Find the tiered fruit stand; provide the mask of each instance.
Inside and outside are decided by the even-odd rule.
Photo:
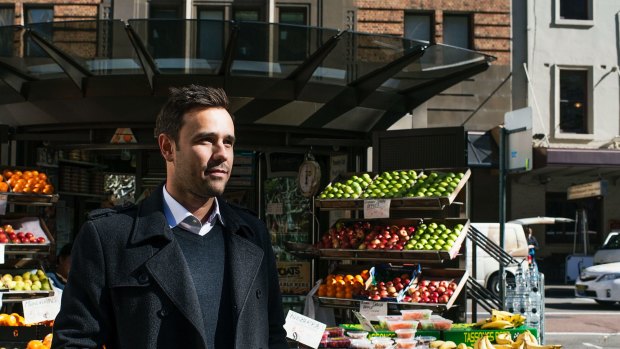
[[[287,246],[295,253],[306,256],[312,256],[320,260],[348,260],[354,262],[360,261],[402,264],[421,263],[443,266],[445,262],[457,257],[468,230],[469,220],[465,218],[446,218],[436,219],[424,217],[424,212],[437,211],[440,215],[446,207],[452,205],[470,177],[471,171],[465,168],[444,168],[440,169],[390,171],[394,175],[388,177],[398,177],[399,173],[410,174],[397,191],[381,186],[383,193],[375,188],[375,192],[369,192],[369,188],[373,188],[372,181],[386,175],[373,173],[349,173],[336,178],[328,187],[345,187],[335,183],[349,183],[353,189],[325,190],[315,201],[315,207],[321,211],[332,210],[348,210],[362,213],[369,200],[389,199],[389,212],[396,210],[406,210],[412,212],[412,217],[401,219],[387,217],[379,219],[361,219],[340,221],[336,224],[346,224],[353,221],[368,222],[373,225],[410,225],[416,227],[433,223],[453,227],[458,223],[461,227],[458,235],[447,248],[436,248],[437,246],[428,246],[422,249],[404,249],[400,247],[388,250],[379,246],[363,247],[344,244],[348,248],[337,248],[322,246],[320,243],[312,248],[292,245]],[[404,302],[386,298],[390,311],[413,308],[428,308],[437,313],[443,313],[454,306],[459,295],[467,283],[468,275],[466,270],[441,268],[422,268],[423,277],[454,279],[458,287],[446,303],[437,303]],[[412,173],[419,179],[422,174],[439,173],[451,173],[457,180],[443,195],[443,191],[426,196],[418,196],[409,189],[416,187],[417,179],[410,178]],[[354,310],[360,308],[362,302],[371,300],[359,297],[347,298],[329,297],[314,295],[321,306]],[[355,180],[367,182],[360,185],[351,184]],[[464,313],[464,304],[459,310]],[[456,177],[453,173],[460,173]]]
[[[39,242],[17,241],[10,241],[2,244],[4,255],[4,262],[0,272],[5,278],[9,275],[20,275],[35,270],[40,270],[37,277],[42,276],[44,261],[53,253],[54,239],[43,220],[37,217],[32,217],[32,213],[23,213],[19,207],[26,206],[50,206],[55,205],[59,198],[58,194],[40,194],[20,192],[0,192],[0,200],[5,209],[0,217],[0,227],[10,225],[17,232],[21,230],[27,231],[36,238],[41,238]],[[52,327],[47,324],[34,324],[28,325],[22,324],[24,314],[22,305],[24,301],[54,296],[53,288],[41,289],[37,286],[33,290],[30,285],[24,289],[20,287],[13,289],[7,288],[5,281],[0,288],[2,302],[1,313],[7,314],[7,323],[0,324],[0,346],[8,348],[25,348],[29,341],[35,339],[41,339],[52,332]],[[13,323],[16,318],[18,323]],[[7,234],[3,230],[2,234]]]

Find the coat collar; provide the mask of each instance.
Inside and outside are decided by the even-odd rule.
[[[162,238],[170,241],[174,238],[168,224],[163,211],[163,204],[164,202],[162,189],[164,184],[163,183],[154,190],[151,194],[139,204],[131,239],[132,244],[139,244],[147,240],[154,238]],[[219,209],[225,223],[224,228],[224,232],[235,234],[245,238],[251,238],[254,233],[246,221],[240,217],[238,213],[228,204],[224,198],[218,196]]]

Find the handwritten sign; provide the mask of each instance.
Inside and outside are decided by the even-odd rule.
[[[390,218],[390,211],[391,199],[377,199],[375,200],[364,200],[364,218],[368,219],[371,218]]]
[[[326,325],[296,312],[289,310],[285,321],[284,328],[287,333],[287,337],[293,340],[316,349],[319,345],[326,327]]]
[[[360,304],[360,313],[370,320],[373,321],[379,321],[378,316],[387,316],[387,302],[376,302],[362,301]]]
[[[55,296],[36,299],[29,300],[25,300],[21,303],[23,305],[25,324],[31,324],[50,320],[54,320],[60,309],[61,301],[61,295],[55,295]]]
[[[278,202],[274,203],[267,203],[266,212],[267,215],[282,215],[283,213],[283,205],[281,202]]]
[[[0,244],[0,264],[4,264],[5,262],[5,244]]]
[[[5,194],[0,194],[0,215],[4,215],[6,214],[7,202],[8,196]]]

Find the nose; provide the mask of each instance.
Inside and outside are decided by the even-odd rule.
[[[228,161],[232,153],[232,147],[226,145],[223,140],[219,141],[213,145],[213,150],[212,157],[213,159],[218,161],[219,162],[223,162]]]

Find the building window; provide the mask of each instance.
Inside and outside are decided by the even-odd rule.
[[[559,74],[559,127],[561,133],[565,133],[586,134],[590,133],[589,120],[589,111],[590,107],[589,98],[590,94],[589,87],[589,74],[588,70],[559,69]]]
[[[261,15],[260,16],[260,11],[259,9],[237,8],[233,10],[233,19],[236,21],[260,21]]]
[[[444,14],[443,23],[444,44],[450,45],[463,48],[470,48],[473,46],[471,40],[471,33],[470,16],[461,14]]]
[[[576,212],[580,209],[585,209],[587,220],[587,230],[590,232],[597,232],[598,234],[587,233],[588,237],[589,243],[598,243],[600,240],[599,235],[602,235],[600,215],[602,211],[602,200],[594,199],[583,199],[578,202],[574,201],[567,201],[567,193],[557,192],[547,192],[545,206],[546,208],[545,215],[551,217],[576,218]],[[575,223],[558,223],[551,225],[546,225],[545,244],[554,243],[573,243],[575,238]],[[583,239],[583,231],[578,231],[577,243],[582,247]]]
[[[590,12],[590,6],[589,2],[592,0],[560,0],[559,5],[560,19],[584,20],[588,20],[592,19]]]
[[[198,35],[199,35],[198,46],[198,51],[199,57],[209,60],[222,60],[226,40],[225,35],[225,10],[222,8],[202,7],[198,9],[198,20],[207,20],[209,21],[199,22]]]
[[[14,32],[13,29],[6,28],[0,31],[0,56],[8,57],[13,55],[13,36]],[[12,26],[14,23],[14,7],[0,7],[0,27],[5,26]]]
[[[54,16],[54,12],[53,7],[38,7],[27,7],[24,9],[25,15],[24,21],[26,26],[37,23],[46,23],[53,22]],[[30,57],[45,57],[47,56],[41,47],[39,46],[30,39],[26,45],[26,55]],[[47,39],[51,40],[52,36],[52,27],[48,26],[37,28],[37,33]]]
[[[153,20],[149,22],[149,30],[148,47],[152,56],[156,59],[175,58],[184,57],[184,34],[185,30],[184,25],[181,21],[168,21],[168,19],[181,19],[179,6],[161,5],[151,4],[149,8],[149,19]]]
[[[149,19],[181,19],[180,12],[180,8],[177,6],[169,6],[155,5],[151,4],[149,8]]]
[[[290,26],[286,25],[279,26],[279,36],[278,57],[279,61],[302,61],[306,59],[308,55],[308,31],[306,27],[308,24],[308,7],[278,7],[278,15],[279,23],[284,24],[300,25],[305,27]]]
[[[404,37],[408,39],[417,40],[427,41],[433,43],[433,29],[434,25],[433,20],[433,14],[415,13],[405,13],[404,30]]]

